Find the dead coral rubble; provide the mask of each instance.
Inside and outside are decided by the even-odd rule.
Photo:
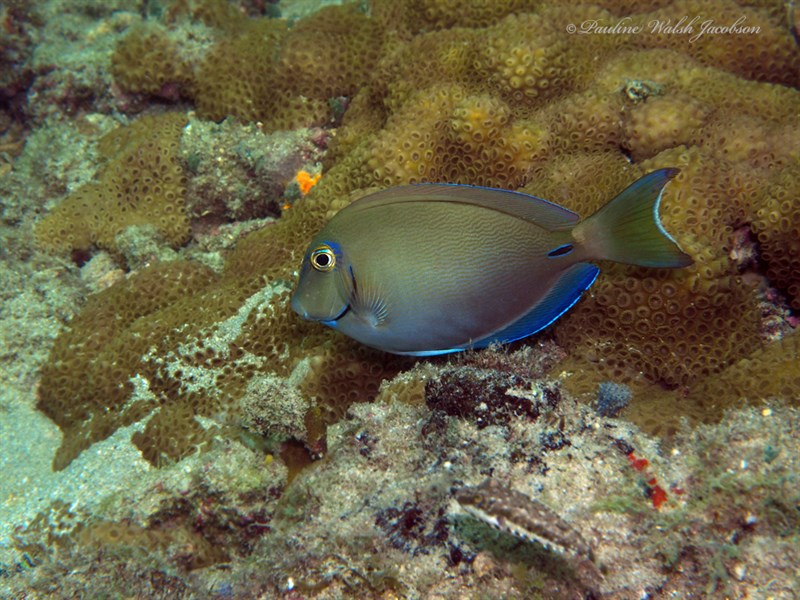
[[[707,595],[750,596],[767,587],[797,594],[795,567],[798,560],[800,527],[797,517],[798,409],[777,406],[733,412],[722,423],[682,431],[670,451],[626,421],[604,418],[566,393],[556,381],[536,378],[513,367],[520,355],[494,356],[498,368],[475,368],[466,356],[456,366],[422,364],[386,383],[375,402],[351,404],[346,417],[329,429],[329,457],[308,467],[287,486],[287,470],[280,460],[228,442],[171,468],[152,470],[144,486],[127,490],[94,519],[60,504],[41,516],[17,543],[35,564],[25,571],[29,590],[40,590],[56,580],[76,595],[87,589],[146,594],[153,578],[169,577],[169,584],[196,594],[220,589],[234,599],[297,593],[310,598],[411,596],[555,598],[604,597],[634,600],[644,594],[685,596],[702,589]],[[451,379],[479,380],[504,393],[510,419],[482,428],[471,415],[447,415],[422,403],[415,389],[449,371]],[[475,507],[527,542],[454,510],[453,499]],[[512,412],[520,398],[537,407],[537,417]],[[649,482],[657,477],[666,497],[656,508]],[[544,442],[557,432],[567,443],[555,448]],[[506,388],[510,370],[521,379]],[[49,535],[49,548],[36,544]],[[499,394],[494,408],[503,408]],[[460,394],[452,387],[443,394]]]

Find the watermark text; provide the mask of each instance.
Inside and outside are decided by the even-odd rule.
[[[624,17],[614,21],[605,21],[590,19],[577,24],[569,23],[565,29],[569,34],[586,35],[638,35],[642,34],[663,35],[677,35],[688,36],[688,42],[693,43],[706,35],[755,35],[761,32],[760,26],[747,24],[747,16],[742,15],[733,21],[727,23],[719,22],[711,18],[706,18],[699,16],[684,16],[678,19],[665,18],[661,19],[651,19],[645,22],[638,22],[632,17]]]

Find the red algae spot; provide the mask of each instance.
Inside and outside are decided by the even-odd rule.
[[[650,489],[650,498],[654,508],[659,509],[663,503],[667,502],[667,494],[665,490],[659,485],[656,482]],[[655,482],[655,477],[651,481]]]
[[[659,509],[667,501],[668,497],[667,492],[658,484],[658,480],[649,470],[649,460],[637,457],[632,449],[626,456],[632,468],[645,477],[646,493],[650,499],[654,508]]]
[[[637,458],[632,451],[627,455],[627,457],[631,465],[637,472],[641,472],[645,470],[649,464],[649,460],[641,458]]]

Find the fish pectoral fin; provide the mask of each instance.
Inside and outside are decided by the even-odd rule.
[[[508,343],[531,335],[547,327],[572,307],[595,280],[599,272],[599,268],[589,263],[577,263],[565,271],[547,293],[524,315],[509,325],[485,338],[476,341],[472,344],[472,348],[482,348],[494,343]]]
[[[378,284],[370,278],[356,280],[355,276],[353,276],[353,287],[354,289],[351,301],[351,306],[355,314],[362,320],[370,326],[374,328],[380,327],[387,321],[389,312],[388,305],[385,299],[385,295]]]

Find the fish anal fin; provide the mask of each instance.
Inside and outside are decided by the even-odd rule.
[[[577,263],[565,271],[556,282],[547,294],[534,305],[529,312],[504,328],[480,340],[475,341],[470,347],[477,348],[482,348],[494,343],[508,343],[531,335],[547,327],[572,307],[595,280],[599,272],[599,267],[589,263]]]

